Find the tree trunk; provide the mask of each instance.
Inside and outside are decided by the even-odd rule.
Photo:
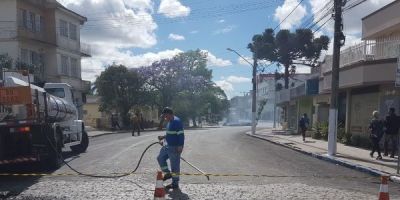
[[[289,88],[289,69],[290,65],[286,65],[284,66],[285,68],[284,79],[285,83],[284,88],[287,89]]]

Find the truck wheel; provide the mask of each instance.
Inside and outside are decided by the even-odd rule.
[[[60,129],[58,127],[56,130],[56,138],[49,138],[53,141],[48,141],[53,143],[51,144],[49,144],[49,156],[45,162],[45,164],[49,170],[53,170],[57,169],[61,167],[63,162],[62,153],[62,133]],[[49,134],[52,135],[54,134]]]
[[[71,146],[71,150],[75,153],[82,153],[86,151],[88,147],[89,143],[89,140],[88,135],[86,131],[83,131],[82,134],[82,139],[80,144],[79,145]]]

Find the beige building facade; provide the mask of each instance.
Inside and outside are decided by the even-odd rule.
[[[40,85],[46,82],[61,82],[70,84],[73,88],[74,97],[76,104],[80,107],[85,103],[85,94],[90,88],[90,82],[83,81],[81,77],[81,59],[90,56],[90,47],[80,42],[80,30],[82,26],[88,19],[66,8],[55,0],[2,0],[0,3],[0,35],[0,54],[8,54],[14,61],[14,67],[17,68],[23,65],[28,65],[34,72],[34,82]],[[80,118],[82,118],[82,109],[79,110]]]
[[[363,41],[359,44],[354,45],[342,50],[340,58],[339,86],[340,90],[339,105],[339,122],[345,123],[345,130],[353,135],[357,134],[368,137],[368,127],[372,112],[377,109],[381,114],[381,119],[386,116],[390,107],[395,108],[398,115],[400,114],[400,88],[395,86],[396,78],[400,72],[399,68],[400,64],[399,60],[400,54],[400,14],[398,11],[400,8],[400,1],[395,1],[369,15],[362,19],[362,35]],[[331,85],[331,80],[332,56],[327,56],[321,68],[319,87],[319,92],[321,96],[325,96],[325,100],[320,100],[317,105],[322,105],[329,106]],[[326,120],[328,112],[324,107],[322,113],[317,113],[319,120]]]

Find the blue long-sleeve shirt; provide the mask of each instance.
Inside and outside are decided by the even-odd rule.
[[[174,116],[174,119],[170,121],[167,125],[166,138],[167,144],[170,146],[183,146],[185,138],[184,133],[183,125],[181,121],[178,117]]]

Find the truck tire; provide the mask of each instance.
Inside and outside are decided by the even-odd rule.
[[[82,139],[80,143],[80,144],[73,146],[71,146],[71,150],[75,153],[77,153],[77,154],[85,152],[87,149],[89,144],[89,140],[87,132],[84,130],[83,129],[82,135]]]
[[[55,130],[51,129],[48,135],[48,136],[51,141],[48,141],[49,143],[52,142],[52,144],[49,144],[49,155],[44,164],[45,164],[46,168],[50,170],[55,170],[61,167],[63,163],[62,152],[62,140],[63,142],[62,135],[63,135],[61,130],[58,126],[56,129],[56,134],[55,134],[50,133]],[[54,134],[55,136],[55,138],[54,139]]]

